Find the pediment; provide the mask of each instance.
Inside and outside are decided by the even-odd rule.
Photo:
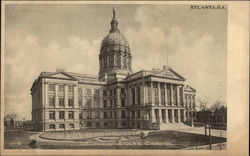
[[[186,79],[179,74],[173,70],[171,69],[165,69],[163,70],[158,72],[153,75],[167,78],[179,80],[183,81]]]
[[[46,77],[53,78],[65,79],[69,79],[76,80],[76,78],[73,78],[75,77],[69,75],[62,72],[58,72],[56,73],[52,73],[48,75],[46,75]]]

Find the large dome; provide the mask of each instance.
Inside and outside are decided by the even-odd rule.
[[[112,52],[118,51],[123,52],[130,53],[129,45],[127,40],[124,35],[119,32],[113,32],[109,33],[102,41],[101,46],[101,52],[110,51],[114,51]]]
[[[118,22],[115,16],[115,10],[113,10],[113,17],[111,23],[111,28],[108,35],[103,38],[105,39],[102,40],[99,58],[99,64],[100,68],[99,73],[99,80],[104,81],[108,80],[109,78],[113,79],[115,77],[111,77],[118,74],[119,75],[127,75],[131,73],[132,73],[131,65],[132,61],[132,54],[131,56],[129,45],[127,40],[123,34],[121,34],[119,29],[118,28]]]

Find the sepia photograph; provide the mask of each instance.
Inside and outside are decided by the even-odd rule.
[[[229,12],[229,5],[225,3],[202,4],[190,3],[116,3],[112,2],[106,3],[97,2],[93,3],[19,3],[13,2],[4,4],[4,13],[3,17],[4,25],[0,25],[5,34],[1,36],[4,41],[1,54],[1,79],[2,149],[10,151],[17,150],[67,150],[74,151],[79,149],[100,151],[105,150],[117,151],[121,150],[125,152],[129,150],[152,151],[180,150],[195,151],[228,151],[229,124],[229,105],[228,94],[230,79],[230,55],[228,46]]]

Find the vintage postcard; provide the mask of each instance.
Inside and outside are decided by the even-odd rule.
[[[209,2],[195,1],[191,2],[179,1],[50,1],[3,1],[1,18],[2,24],[1,47],[1,155],[51,155],[55,154],[86,155],[164,155],[168,154],[175,155],[247,155],[248,139],[248,89],[249,23],[249,2]]]

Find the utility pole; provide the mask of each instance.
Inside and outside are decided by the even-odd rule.
[[[209,146],[211,151],[212,149],[212,145],[210,144],[212,144],[211,131],[211,119],[210,118],[211,116],[209,111]]]

